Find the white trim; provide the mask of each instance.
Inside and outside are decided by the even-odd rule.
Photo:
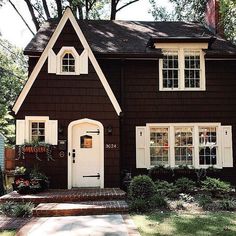
[[[154,44],[155,48],[160,49],[167,49],[171,48],[171,49],[173,48],[177,49],[179,48],[188,49],[192,48],[190,49],[208,49],[208,43],[188,43],[184,42],[186,43],[156,43]]]
[[[181,43],[177,44],[173,43],[167,44],[165,43],[161,44],[163,43],[157,45],[163,47],[160,49],[164,49],[168,51],[174,51],[178,53],[178,62],[179,66],[178,71],[178,88],[163,88],[163,72],[162,74],[163,66],[163,59],[159,59],[159,91],[205,91],[206,89],[205,68],[205,53],[202,49],[206,48],[207,44],[203,43],[204,44],[189,44],[185,43],[185,44]],[[185,66],[185,51],[192,51],[190,50],[197,51],[198,51],[200,56],[200,87],[198,88],[185,88],[185,78],[184,74]]]
[[[79,75],[79,67],[78,69],[79,64],[78,63],[79,59],[79,55],[75,49],[76,48],[72,47],[63,46],[60,50],[56,57],[56,61],[57,67],[56,74],[59,75]],[[62,57],[67,53],[71,53],[73,55],[75,63],[75,71],[73,72],[62,72]]]
[[[88,123],[93,124],[98,126],[100,131],[100,151],[99,155],[100,159],[100,175],[101,183],[100,187],[103,188],[104,188],[104,128],[102,123],[98,121],[89,119],[87,118],[83,118],[85,119],[76,120],[71,122],[68,127],[68,189],[71,189],[72,187],[72,161],[71,157],[73,156],[69,155],[72,153],[72,140],[73,138],[72,133],[72,129],[74,125],[82,124],[84,123]]]
[[[47,59],[49,50],[52,49],[67,21],[69,19],[76,32],[85,50],[88,50],[88,55],[91,62],[95,69],[96,73],[97,73],[100,80],[108,96],[116,111],[117,115],[120,115],[121,111],[119,104],[112,91],[99,65],[95,57],[84,36],[71,10],[69,7],[67,7],[57,27],[49,41],[46,47],[41,55],[28,80],[14,105],[13,110],[16,115],[19,110],[26,97],[32,86],[42,67],[46,60]]]
[[[147,129],[146,133],[146,164],[147,162],[146,168],[149,168],[153,167],[150,163],[150,153],[149,149],[150,145],[149,146],[150,140],[150,128],[161,127],[163,127],[168,128],[168,132],[169,138],[168,136],[169,144],[169,152],[168,165],[166,165],[172,168],[177,167],[177,165],[175,165],[174,154],[175,141],[174,136],[174,128],[177,127],[192,127],[193,129],[193,163],[191,166],[195,168],[207,168],[211,165],[199,165],[199,154],[198,150],[199,146],[199,139],[198,135],[199,131],[199,127],[216,127],[217,137],[217,164],[213,166],[216,168],[221,168],[223,167],[222,162],[222,155],[221,145],[222,147],[221,138],[222,134],[221,133],[221,123],[215,123],[217,122],[212,123],[206,122],[208,123],[147,123],[146,125]]]
[[[25,116],[25,140],[26,142],[30,142],[32,141],[31,138],[31,123],[35,121],[35,122],[39,122],[40,121],[45,122],[45,142],[48,142],[48,140],[46,140],[46,137],[48,133],[47,126],[47,124],[46,124],[49,120],[49,116]]]

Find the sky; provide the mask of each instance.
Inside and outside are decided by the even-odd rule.
[[[15,11],[8,1],[7,2],[0,10],[0,31],[2,35],[2,38],[9,40],[13,44],[19,47],[24,48],[28,44],[32,37],[32,35]],[[150,9],[150,5],[149,0],[139,0],[139,2],[134,3],[118,12],[116,20],[131,20],[148,21],[152,21],[153,19],[152,15],[147,11]],[[35,29],[33,24],[25,2],[22,0],[12,0],[18,10],[24,17],[28,24],[30,25],[31,29]],[[169,6],[168,0],[161,0],[162,6]]]

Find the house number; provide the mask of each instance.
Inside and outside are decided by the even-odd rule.
[[[105,148],[108,149],[117,149],[118,147],[118,145],[116,144],[105,144]]]

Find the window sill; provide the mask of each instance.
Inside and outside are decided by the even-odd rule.
[[[206,89],[198,88],[193,88],[179,89],[173,88],[175,89],[168,88],[164,88],[166,89],[159,89],[159,91],[161,91],[162,93],[162,91],[166,92],[177,91],[181,92],[190,91],[206,91]]]

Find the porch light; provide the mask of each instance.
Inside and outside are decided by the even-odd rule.
[[[112,135],[113,129],[113,128],[110,124],[107,128],[107,131],[108,135]]]

